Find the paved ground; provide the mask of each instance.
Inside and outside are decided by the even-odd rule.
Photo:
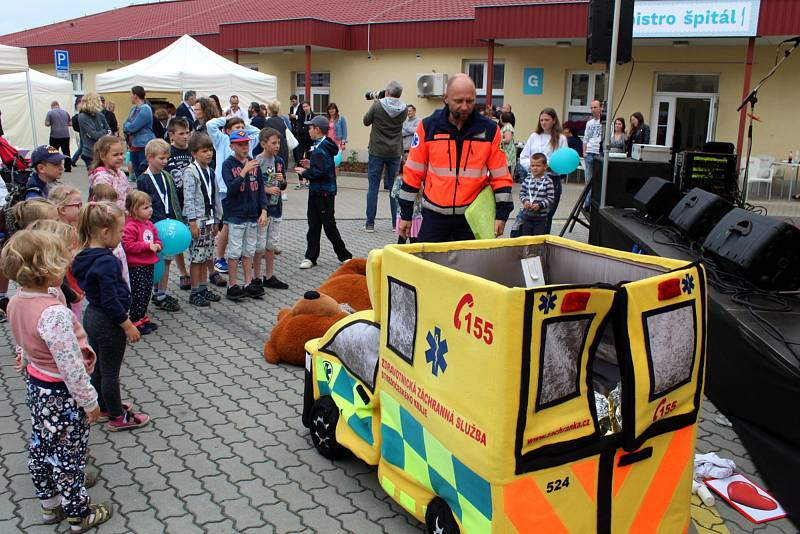
[[[174,314],[151,312],[162,328],[128,349],[122,372],[123,396],[154,417],[152,426],[129,433],[108,433],[99,425],[92,428],[90,452],[101,479],[90,492],[95,501],[112,501],[117,510],[113,519],[98,531],[103,534],[118,533],[271,532],[284,533],[315,532],[395,533],[420,532],[420,526],[380,489],[373,470],[355,459],[331,462],[316,454],[300,421],[303,369],[265,364],[260,352],[279,308],[290,306],[305,290],[317,287],[338,264],[326,243],[318,267],[304,272],[297,269],[304,250],[305,192],[290,190],[277,276],[291,284],[291,290],[271,292],[262,300],[235,305],[224,301],[202,310],[190,308],[183,293],[184,310]],[[12,343],[8,327],[0,327],[0,532],[54,532],[54,527],[37,525],[38,505],[27,470],[25,444],[30,429],[22,382],[11,366]],[[342,178],[337,208],[340,227],[350,250],[357,256],[395,240],[387,219],[378,222],[376,234],[361,231],[365,181],[358,178]],[[698,436],[698,452],[714,452],[736,460],[743,473],[760,480],[734,431],[715,422],[715,408],[706,402]],[[696,507],[692,514],[702,523],[697,532],[797,532],[786,520],[755,526],[722,503],[716,510]],[[580,189],[570,185],[559,213],[562,218],[573,204]],[[81,170],[65,176],[67,181],[83,186],[86,176]],[[385,196],[381,197],[380,214],[389,214]],[[572,237],[586,241],[583,228]]]

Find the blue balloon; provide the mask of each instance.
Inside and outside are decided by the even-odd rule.
[[[569,174],[575,171],[578,167],[580,163],[580,158],[577,152],[573,148],[564,147],[553,152],[548,161],[549,166],[555,173],[563,175]]]
[[[341,164],[342,160],[342,154],[343,153],[339,152],[334,156],[334,162],[336,167],[337,167]]]
[[[164,272],[165,267],[165,263],[163,258],[159,256],[159,261],[154,265],[153,278],[153,282],[156,283],[160,282]]]
[[[183,223],[179,221],[171,219],[164,219],[155,224],[158,234],[163,246],[162,251],[163,255],[172,255],[181,253],[188,249],[191,243],[191,233],[189,227]]]

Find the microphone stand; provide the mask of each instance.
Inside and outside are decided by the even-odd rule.
[[[747,201],[750,158],[752,149],[753,127],[753,119],[755,107],[758,101],[758,91],[771,76],[773,76],[783,63],[800,44],[800,39],[794,39],[794,45],[790,48],[784,51],[783,57],[774,66],[756,85],[745,98],[738,107],[736,111],[740,111],[749,104],[750,106],[748,129],[748,143],[747,156],[743,181],[743,192],[740,202],[740,207],[744,207]]]

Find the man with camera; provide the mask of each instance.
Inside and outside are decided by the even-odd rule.
[[[394,179],[398,172],[403,151],[402,128],[407,115],[406,105],[400,100],[402,85],[396,81],[390,81],[387,85],[385,91],[369,92],[365,95],[367,100],[375,100],[363,119],[364,126],[372,126],[369,139],[368,186],[365,232],[374,233],[374,224],[377,211],[378,193],[381,178],[385,170],[384,189],[391,190]],[[390,197],[392,224],[394,228],[397,209],[396,201]]]
[[[414,202],[423,183],[422,210],[423,219],[418,238],[418,242],[443,242],[474,239],[474,235],[465,217],[466,210],[487,185],[491,187],[495,198],[495,237],[503,234],[506,221],[513,208],[512,191],[512,180],[508,170],[506,157],[500,146],[501,136],[500,127],[492,120],[479,114],[476,108],[476,88],[470,77],[465,74],[459,74],[449,79],[444,97],[445,106],[426,118],[418,125],[404,169],[403,180],[399,195],[401,217],[397,233],[402,237],[409,237]]]

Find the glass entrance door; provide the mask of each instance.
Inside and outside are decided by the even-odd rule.
[[[651,127],[651,143],[671,147],[675,151],[700,149],[705,142],[713,140],[717,99],[717,95],[657,95],[654,99]]]

